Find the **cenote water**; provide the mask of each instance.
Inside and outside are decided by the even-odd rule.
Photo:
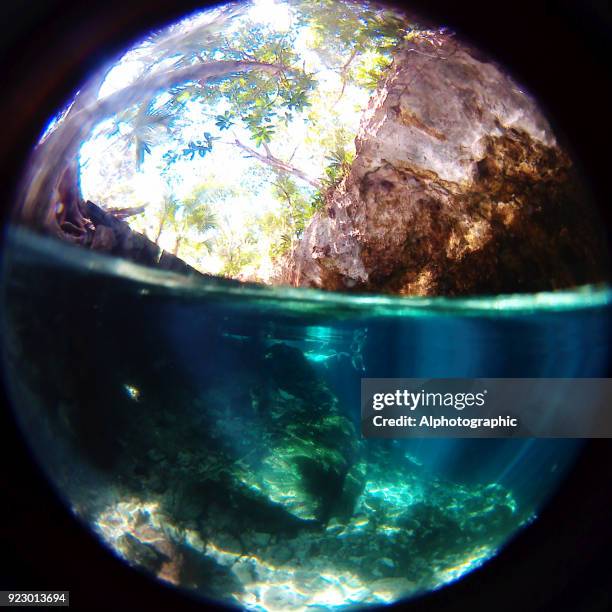
[[[93,253],[20,230],[10,230],[5,247],[4,296],[5,366],[16,413],[33,451],[66,503],[119,557],[161,579],[215,601],[256,610],[329,610],[387,604],[444,586],[486,562],[538,514],[580,449],[578,441],[533,439],[365,440],[359,433],[359,394],[361,377],[585,377],[606,375],[611,292],[604,288],[585,288],[564,292],[468,299],[379,297],[268,287],[180,276]]]

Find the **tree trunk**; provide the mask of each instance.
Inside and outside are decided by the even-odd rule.
[[[178,253],[182,239],[178,234],[175,240],[175,243],[173,251],[173,254],[176,258],[178,255]]]
[[[155,244],[159,245],[159,241],[165,225],[166,218],[165,214],[162,214],[155,239],[154,240]]]
[[[604,279],[607,275],[607,247],[597,225],[596,216],[576,178],[570,159],[557,143],[550,126],[532,99],[494,64],[447,34],[427,34],[403,43],[396,52],[392,66],[365,111],[356,140],[356,157],[346,178],[326,196],[327,209],[316,214],[278,276],[280,282],[338,290],[347,289],[416,295],[456,295],[551,290]]]

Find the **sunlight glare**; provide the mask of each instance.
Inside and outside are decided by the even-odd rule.
[[[255,21],[268,24],[275,29],[281,31],[288,31],[291,25],[291,21],[288,4],[279,4],[272,0],[254,0],[253,5],[248,14],[251,19]]]

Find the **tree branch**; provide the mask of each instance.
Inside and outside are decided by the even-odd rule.
[[[190,81],[198,81],[202,82],[223,77],[233,73],[254,70],[259,70],[273,74],[282,74],[286,70],[293,70],[283,65],[262,62],[231,60],[220,60],[203,64],[199,63],[180,69],[171,69],[150,75],[143,81],[138,81],[100,100],[96,99],[87,88],[79,100],[87,103],[73,106],[60,124],[36,147],[26,182],[27,187],[22,197],[22,219],[36,226],[49,227],[55,225],[54,213],[49,205],[44,211],[41,205],[41,197],[54,204],[57,197],[57,185],[66,164],[77,157],[79,147],[96,124],[106,118],[174,85]]]
[[[303,171],[288,163],[283,161],[271,154],[269,148],[265,144],[266,155],[263,155],[250,147],[244,144],[236,138],[233,144],[242,150],[250,156],[258,160],[263,163],[273,167],[278,170],[294,176],[308,183],[317,189],[321,188],[321,182],[309,176]]]
[[[141,101],[144,97],[152,96],[174,85],[194,80],[202,82],[221,77],[234,73],[256,69],[273,74],[277,74],[286,70],[285,66],[256,61],[236,60],[220,60],[203,64],[194,64],[178,70],[171,69],[152,75],[143,82],[136,82],[80,110],[72,116],[72,122],[80,124],[80,130],[84,132],[92,128],[94,124],[108,117]],[[63,125],[64,130],[69,126]]]
[[[340,76],[342,84],[342,87],[338,97],[333,105],[335,107],[339,102],[343,96],[345,91],[348,79],[348,72],[351,64],[354,60],[357,54],[357,46],[355,46],[348,59],[342,67],[340,72]]]
[[[299,147],[299,143],[294,149],[290,157],[289,158],[288,163],[291,163],[295,155],[296,154]]]

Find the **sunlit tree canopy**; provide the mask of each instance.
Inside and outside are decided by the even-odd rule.
[[[162,31],[154,32],[125,54],[100,80],[97,90],[97,121],[79,149],[80,183],[83,196],[105,208],[143,207],[143,212],[128,219],[130,226],[201,271],[244,279],[267,281],[276,261],[290,250],[316,211],[325,205],[325,192],[343,178],[354,156],[354,142],[360,118],[391,60],[393,49],[415,26],[388,8],[372,4],[313,0],[258,1],[225,5],[192,16]]]

